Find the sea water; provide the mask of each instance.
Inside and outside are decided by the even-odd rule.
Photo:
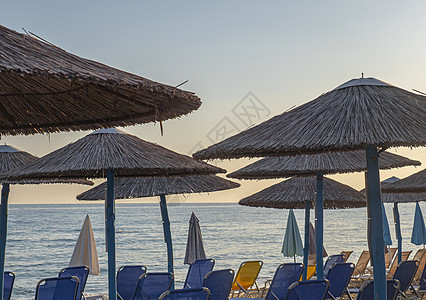
[[[75,204],[10,205],[9,210],[5,271],[12,271],[17,275],[12,295],[13,299],[34,299],[36,284],[41,278],[56,277],[61,269],[68,266],[77,239],[86,215],[90,215],[97,246],[101,274],[97,276],[90,275],[84,292],[91,293],[107,293],[107,254],[105,250],[105,215],[103,202],[84,203]],[[185,203],[168,205],[173,243],[176,287],[182,287],[188,266],[183,264],[190,216],[193,211],[199,219],[206,255],[216,261],[215,269],[231,268],[236,271],[241,263],[246,260],[262,260],[264,264],[259,276],[259,284],[271,278],[279,264],[293,261],[293,258],[283,257],[281,250],[289,210],[244,207],[234,203],[226,204],[208,203],[198,204]],[[143,264],[152,272],[167,271],[167,255],[159,204],[133,203],[122,203],[116,202],[116,250],[117,268],[122,265]],[[354,251],[349,260],[355,264],[362,250],[368,250],[367,239],[367,213],[365,209],[324,210],[324,244],[329,255],[339,253],[343,250],[350,250]],[[415,250],[420,247],[410,243],[411,233],[414,216],[415,204],[399,204],[404,250]],[[395,248],[396,244],[393,222],[392,205],[387,203],[386,208]],[[304,210],[295,210],[300,232],[303,240]],[[311,220],[314,221],[314,211],[311,210]],[[426,205],[421,204],[423,211]],[[299,256],[298,261],[303,261]]]

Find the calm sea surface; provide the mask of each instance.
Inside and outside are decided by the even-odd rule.
[[[36,285],[41,278],[56,277],[60,269],[67,266],[86,215],[90,215],[97,245],[101,272],[99,276],[89,276],[85,291],[90,293],[107,292],[107,256],[105,250],[104,215],[104,204],[99,202],[91,204],[35,205],[10,205],[5,269],[15,272],[16,278],[12,299],[33,299]],[[176,287],[182,286],[188,268],[183,263],[190,215],[193,211],[200,220],[206,254],[216,260],[216,269],[229,268],[236,270],[242,261],[258,259],[265,261],[260,275],[259,283],[271,278],[277,266],[284,262],[291,262],[292,258],[286,258],[280,253],[288,214],[288,210],[243,207],[236,204],[184,204],[169,204],[169,210],[174,250]],[[129,264],[145,264],[149,271],[167,271],[166,246],[164,242],[159,204],[127,204],[117,202],[116,207],[116,235],[117,267]],[[362,250],[367,250],[366,233],[366,209],[325,210],[325,227],[324,244],[329,254],[336,254],[343,250],[354,250],[350,261],[356,262]],[[415,204],[401,204],[400,209],[404,249],[414,249],[419,247],[410,243]],[[393,224],[392,205],[385,205],[394,243],[396,244]],[[303,239],[304,212],[296,209],[295,213]],[[422,210],[426,208],[423,203]]]

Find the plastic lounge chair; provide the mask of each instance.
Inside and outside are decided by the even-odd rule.
[[[419,267],[415,276],[415,280],[419,280],[422,275],[426,262],[426,249],[422,248],[418,250],[413,258],[413,260],[417,260],[420,262]]]
[[[389,268],[390,265],[392,261],[393,260],[398,248],[388,248],[388,253],[385,253],[385,268]]]
[[[326,279],[330,282],[330,286],[327,294],[326,299],[332,299],[341,298],[345,292],[349,295],[347,288],[352,276],[355,266],[353,263],[335,263],[330,269],[327,275]]]
[[[73,276],[74,277],[62,277],[48,278],[40,280],[37,285],[36,290],[35,300],[75,300],[77,292],[79,281],[77,277]]]
[[[135,290],[132,299],[135,300],[157,300],[161,294],[170,289],[174,279],[173,273],[144,273],[139,279]]]
[[[326,278],[325,280],[319,280],[299,281],[292,284],[288,289],[287,297],[284,299],[289,300],[302,300],[306,299],[313,300],[323,300],[327,294],[330,284]]]
[[[185,289],[190,288],[202,288],[203,284],[204,278],[208,272],[212,271],[215,263],[214,259],[198,259],[191,263],[189,267],[183,288]]]
[[[116,282],[117,286],[117,292],[119,299],[127,300],[131,300],[135,291],[139,279],[142,275],[146,273],[147,268],[142,265],[131,265],[129,266],[123,266],[118,269]]]
[[[374,299],[374,281],[371,280],[369,281],[364,282],[359,291],[357,298],[357,300],[369,300]],[[391,279],[387,279],[387,300],[395,300],[398,294],[398,289],[399,291],[400,284],[398,280]]]
[[[354,251],[343,251],[339,254],[343,254],[345,258],[344,262],[347,262],[348,259],[353,252]]]
[[[78,278],[79,279],[79,283],[75,299],[78,300],[82,299],[83,294],[89,273],[89,268],[86,266],[77,266],[73,267],[70,267],[64,268],[59,272],[59,276],[57,277],[70,277],[74,276]]]
[[[405,260],[407,261],[402,261],[398,266],[392,279],[396,279],[400,282],[400,286],[398,290],[399,293],[405,298],[407,297],[405,293],[409,287],[410,287],[416,273],[419,265],[419,261],[417,260]]]
[[[395,257],[390,268],[388,272],[388,278],[393,278],[393,276],[398,266],[398,261],[397,257]],[[406,261],[410,255],[412,251],[404,251],[401,253],[402,261],[400,262],[405,261]]]
[[[310,280],[312,277],[316,272],[316,265],[308,265],[307,270],[307,276],[306,280]],[[303,272],[299,279],[299,281],[302,281],[303,280],[302,276],[303,278]]]
[[[256,280],[261,269],[263,265],[263,261],[244,261],[240,266],[237,272],[231,289],[231,293],[233,294],[237,292],[240,293],[241,291],[245,293],[247,297],[251,297],[250,296],[249,290],[254,284],[258,293],[260,291],[258,286]]]
[[[210,300],[227,300],[230,292],[234,277],[234,271],[231,269],[224,269],[222,270],[218,270],[210,272],[204,277],[203,286],[209,289],[210,293]]]
[[[160,294],[159,300],[208,300],[210,295],[210,291],[206,288],[195,288],[193,289],[180,289],[169,291],[164,292],[161,296]]]
[[[299,263],[285,263],[278,266],[266,295],[265,300],[284,300],[287,294],[289,286],[295,282],[297,282],[302,274],[304,268],[303,264]]]
[[[328,272],[333,265],[337,263],[341,263],[344,262],[345,258],[343,254],[339,254],[335,255],[332,255],[327,258],[327,260],[324,265],[324,277],[327,277]]]
[[[6,272],[8,271],[4,272],[4,276],[3,295],[3,299],[6,300],[10,300],[13,288],[13,286],[15,278],[15,274],[12,272]]]
[[[357,276],[363,275],[370,259],[370,255],[369,251],[363,251],[360,256],[356,265],[355,264],[355,269],[353,275],[354,277]]]
[[[423,295],[426,294],[426,268],[423,269],[422,275],[419,281],[419,286],[412,286],[412,288],[416,294],[420,299],[423,299]]]

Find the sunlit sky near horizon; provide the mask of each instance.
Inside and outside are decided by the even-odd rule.
[[[126,1],[0,1],[0,24],[20,32],[27,30],[70,52],[147,78],[174,86],[189,79],[181,88],[195,92],[204,101],[200,109],[177,120],[165,121],[163,137],[157,123],[128,127],[123,130],[148,141],[155,142],[185,155],[200,144],[205,147],[221,139],[213,133],[223,125],[233,134],[293,107],[309,101],[347,81],[361,76],[374,77],[410,91],[414,89],[426,92],[426,17],[426,2],[422,1],[325,1]],[[11,188],[10,203],[76,203],[75,196],[88,188],[83,186],[58,185],[44,186],[15,186]],[[84,136],[90,132],[77,132],[46,135],[22,136],[2,136],[0,142],[9,144],[38,156],[44,155]],[[234,202],[278,181],[241,181],[242,187],[236,190],[191,196],[182,199],[189,202],[207,201]],[[364,173],[330,176],[359,190],[364,187]],[[424,148],[398,148],[397,153],[426,163],[426,152]],[[409,167],[381,172],[382,180],[394,175],[401,178],[421,170],[423,167]],[[231,172],[255,160],[213,161]],[[242,109],[249,109],[250,99],[261,109],[251,120],[237,115]]]

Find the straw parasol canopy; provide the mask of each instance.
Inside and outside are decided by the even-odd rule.
[[[188,193],[200,193],[209,192],[232,189],[240,186],[239,184],[219,177],[214,175],[193,175],[195,176],[173,177],[145,177],[123,178],[117,178],[114,182],[114,191],[116,199],[124,199],[150,197],[165,195],[181,194]],[[101,184],[82,193],[77,196],[77,200],[101,200],[105,199],[105,190],[107,186],[106,182]]]
[[[389,193],[389,192],[394,193],[408,193],[426,193],[426,168],[420,171],[407,177],[385,186],[382,186],[382,192]]]
[[[37,161],[39,158],[27,152],[21,150],[15,147],[8,145],[0,145],[0,174],[4,174],[7,172],[17,168],[18,167]],[[9,182],[11,181],[0,181],[0,183],[19,184],[26,184],[59,183],[73,183],[87,185],[93,185],[94,183],[88,180],[80,179],[67,179],[53,178],[55,179],[41,180],[24,180]]]
[[[313,154],[303,154],[292,156],[269,157],[260,160],[236,171],[227,175],[228,178],[249,179],[270,179],[295,176],[313,176],[319,171],[325,174],[348,173],[366,171],[366,158],[365,151],[351,151],[349,152],[340,152]],[[419,161],[412,160],[405,157],[387,152],[380,153],[379,166],[380,169],[390,169],[412,165],[417,166],[421,164]]]
[[[262,207],[286,209],[305,209],[305,202],[311,202],[311,207],[315,207],[315,200],[316,186],[317,182],[315,177],[294,177],[281,182],[240,200],[238,204],[242,205],[256,207]],[[353,208],[366,207],[366,202],[365,197],[359,192],[349,186],[328,178],[324,178],[324,208],[329,209]]]
[[[198,159],[225,159],[245,157],[270,156],[276,156],[301,153],[316,153],[333,151],[363,150],[368,145],[374,145],[378,147],[403,146],[422,146],[426,144],[425,118],[426,114],[426,96],[415,94],[373,78],[361,78],[351,80],[309,102],[226,139],[201,151],[196,152],[193,156]]]
[[[385,203],[409,203],[413,202],[426,201],[426,192],[420,193],[400,193],[386,192],[387,188],[388,187],[392,185],[394,183],[400,181],[400,179],[394,176],[391,177],[385,180],[381,181],[381,187],[382,195],[381,193],[382,202]],[[363,194],[365,194],[365,188],[359,191]]]
[[[137,137],[113,128],[96,131],[45,156],[34,162],[7,173],[4,179],[10,180],[33,179],[66,178],[99,178],[106,177],[108,169],[114,170],[115,176],[119,177],[142,176],[164,176],[225,173],[225,170],[195,160],[187,156],[182,155],[155,144],[147,142]]]
[[[0,134],[14,135],[64,131],[87,130],[117,126],[124,126],[176,118],[197,109],[201,104],[200,100],[193,92],[188,92],[110,67],[98,62],[79,57],[34,36],[19,33],[0,25]]]

